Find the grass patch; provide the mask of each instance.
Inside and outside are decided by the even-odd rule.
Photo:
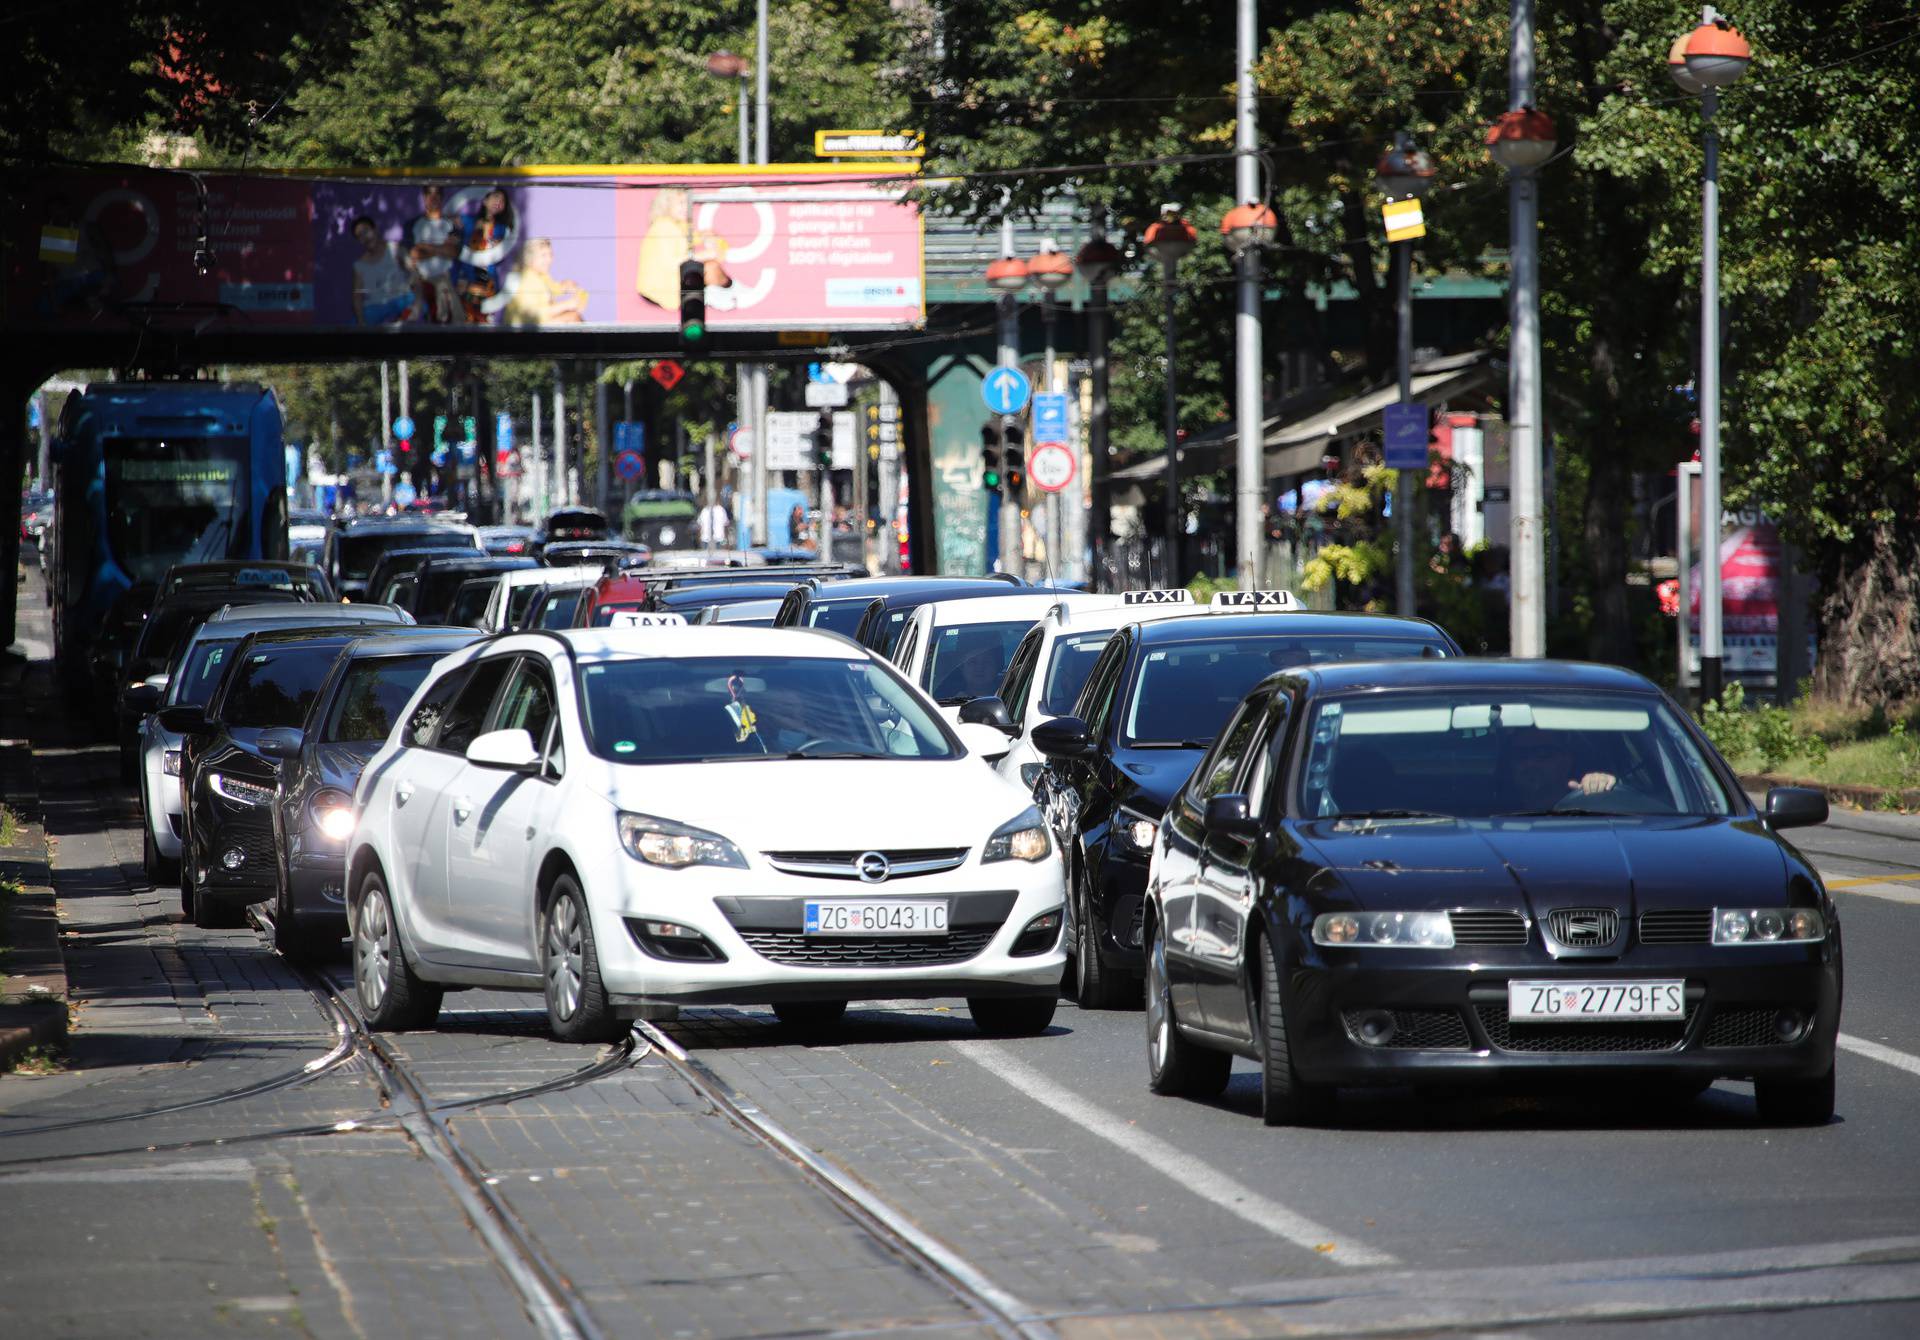
[[[1889,717],[1884,711],[1802,697],[1789,708],[1747,704],[1739,685],[1729,686],[1719,704],[1710,705],[1700,716],[1704,729],[1733,767],[1743,773],[1778,773],[1832,785],[1853,785],[1898,790],[1920,788],[1920,721],[1905,713]],[[1897,808],[1897,798],[1883,802],[1885,808]]]
[[[0,802],[0,847],[10,847],[18,842],[22,826],[21,816],[8,805]]]
[[[51,1044],[37,1044],[27,1048],[13,1058],[9,1067],[13,1072],[24,1075],[47,1075],[63,1073],[66,1067],[64,1051]]]

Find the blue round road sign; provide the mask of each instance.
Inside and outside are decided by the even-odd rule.
[[[997,367],[987,374],[982,383],[982,395],[988,410],[998,414],[1018,414],[1027,406],[1031,392],[1031,385],[1027,377],[1017,369],[1008,367]]]
[[[633,480],[640,477],[644,469],[644,459],[639,453],[631,451],[623,451],[616,456],[614,464],[616,475],[623,480]]]
[[[413,437],[415,430],[414,421],[409,417],[403,415],[395,419],[392,425],[393,436],[401,440],[408,440]]]

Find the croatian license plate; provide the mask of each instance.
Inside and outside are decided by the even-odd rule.
[[[1636,1020],[1679,1020],[1685,1017],[1683,981],[1509,981],[1509,1022],[1568,1022]]]
[[[949,904],[944,900],[920,901],[896,899],[845,899],[805,902],[804,932],[810,935],[944,935],[948,933]]]

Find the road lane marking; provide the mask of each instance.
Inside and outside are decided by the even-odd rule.
[[[1920,1077],[1920,1058],[1873,1041],[1842,1033],[1836,1039],[1837,1046],[1843,1049]]]
[[[204,1181],[217,1182],[246,1182],[253,1178],[253,1164],[246,1158],[216,1158],[134,1168],[102,1169],[47,1169],[0,1174],[6,1185],[26,1183],[91,1184],[115,1184]]]
[[[1920,881],[1920,873],[1901,875],[1877,875],[1825,880],[1827,889],[1845,889],[1874,884],[1900,883]]]
[[[1086,1131],[1114,1145],[1196,1195],[1258,1228],[1338,1264],[1351,1267],[1393,1265],[1397,1259],[1303,1216],[1249,1188],[1174,1145],[1093,1104],[1016,1057],[998,1043],[964,1040],[951,1043],[959,1052],[1019,1092],[1068,1119]]]

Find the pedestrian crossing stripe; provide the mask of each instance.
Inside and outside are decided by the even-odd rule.
[[[1421,204],[1418,199],[1386,202],[1382,207],[1382,215],[1386,230],[1386,236],[1389,243],[1422,238],[1426,232]]]

